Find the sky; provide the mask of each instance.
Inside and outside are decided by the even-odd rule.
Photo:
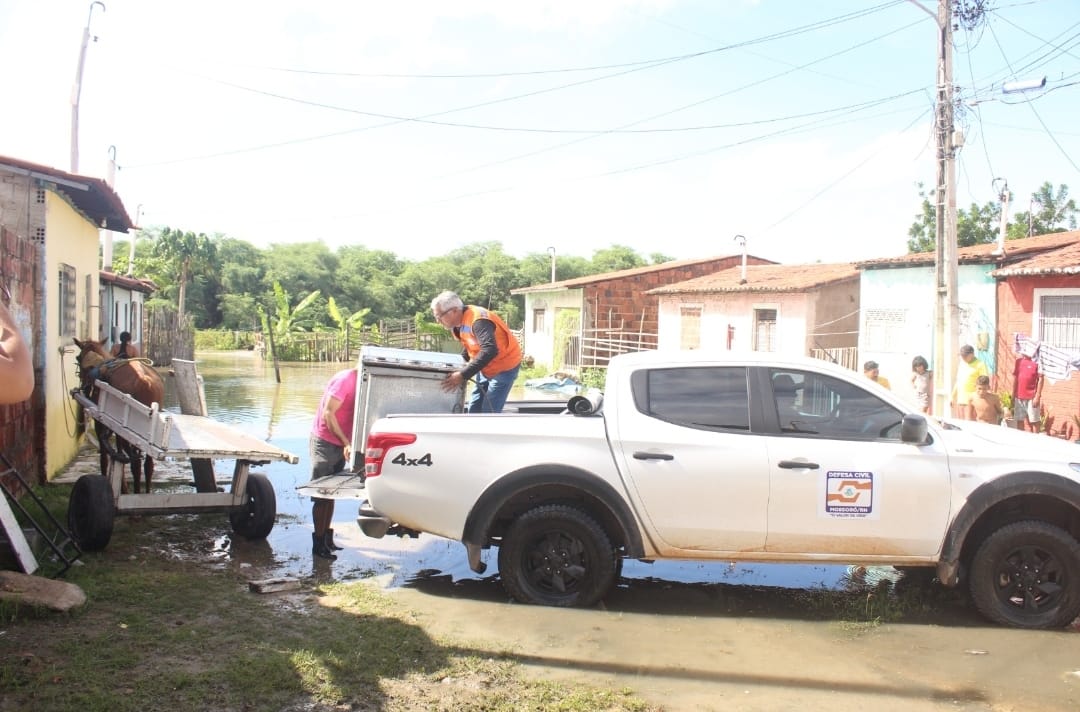
[[[138,224],[230,236],[259,245],[319,240],[328,246],[361,245],[417,261],[477,242],[498,241],[509,254],[549,253],[587,257],[614,244],[680,259],[740,253],[742,236],[749,254],[786,263],[837,262],[905,254],[909,228],[920,211],[919,187],[935,183],[933,119],[937,56],[936,2],[909,0],[454,0],[184,0],[0,0],[0,66],[4,67],[0,154],[70,171],[73,86],[85,27],[90,27],[78,103],[78,173],[105,178],[110,158],[116,161],[115,188]],[[1014,196],[1008,212],[1028,211],[1030,195],[1045,181],[1080,191],[1080,2],[1075,0],[989,0],[989,11],[976,29],[957,28],[953,61],[964,141],[957,160],[957,204],[962,208],[997,200],[1002,179]],[[1042,90],[1004,93],[1003,86],[1044,78]]]

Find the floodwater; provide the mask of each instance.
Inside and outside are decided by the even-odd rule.
[[[311,575],[311,499],[297,494],[296,488],[310,480],[308,441],[312,421],[327,380],[345,365],[338,363],[280,363],[280,383],[276,382],[274,368],[251,352],[199,353],[195,361],[203,378],[209,416],[299,456],[300,464],[274,463],[252,469],[270,477],[277,499],[277,522],[268,539],[268,550],[276,575]],[[334,514],[335,540],[345,547],[330,566],[333,577],[340,580],[377,574],[388,588],[401,586],[416,578],[444,576],[457,583],[466,580],[496,580],[493,573],[478,575],[469,570],[461,544],[426,536],[416,540],[393,537],[378,541],[364,536],[356,523],[358,502],[337,501]],[[655,580],[686,583],[734,583],[799,588],[843,586],[849,579],[847,567],[831,565],[801,566],[758,564],[704,564],[697,562],[626,562],[622,575],[629,580]],[[217,462],[215,468],[221,486],[231,481],[231,462]],[[517,392],[511,397],[537,399],[553,396],[543,392]],[[165,409],[179,412],[171,387],[167,391]],[[495,570],[494,552],[486,552],[490,572]],[[231,545],[229,532],[224,532],[220,547]],[[178,468],[181,478],[190,477],[185,468]]]
[[[1080,710],[1080,636],[1075,626],[1064,631],[1016,631],[983,623],[961,596],[942,596],[939,606],[904,617],[904,624],[856,625],[837,622],[842,615],[809,608],[798,594],[815,588],[865,593],[867,608],[880,599],[879,581],[903,579],[891,568],[865,570],[827,564],[818,566],[676,562],[626,562],[619,585],[597,608],[576,611],[510,603],[497,580],[494,552],[485,552],[490,572],[480,576],[468,570],[462,545],[433,537],[366,539],[355,522],[359,502],[337,501],[334,517],[335,538],[344,548],[333,562],[312,558],[310,500],[294,490],[309,480],[308,432],[325,383],[342,364],[280,364],[281,384],[275,381],[273,368],[249,352],[196,355],[204,381],[209,415],[300,456],[300,464],[275,463],[254,468],[271,479],[277,496],[277,523],[265,543],[234,539],[224,515],[220,530],[209,532],[204,552],[222,567],[246,572],[250,579],[290,575],[315,582],[372,579],[411,608],[431,635],[469,642],[460,647],[478,655],[512,652],[529,673],[545,679],[585,682],[630,690],[669,710],[729,710],[1062,710]],[[165,463],[158,471],[191,480],[186,463]],[[220,484],[230,481],[232,462],[215,463]],[[178,411],[169,393],[166,408]],[[152,515],[139,524],[152,527]]]

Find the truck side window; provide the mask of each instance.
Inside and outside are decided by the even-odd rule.
[[[900,426],[903,414],[871,393],[853,384],[821,374],[773,369],[770,373],[776,406],[782,432],[817,437],[867,440],[899,440]]]
[[[639,411],[651,417],[684,426],[712,430],[731,430],[748,432],[750,428],[750,416],[746,369],[742,367],[687,367],[649,370],[645,379],[635,379],[635,402]]]

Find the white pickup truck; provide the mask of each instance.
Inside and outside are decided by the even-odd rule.
[[[483,551],[497,546],[500,578],[510,595],[523,602],[562,606],[592,606],[613,587],[623,558],[822,563],[935,567],[938,580],[950,587],[965,579],[978,610],[991,621],[1030,629],[1068,626],[1080,612],[1080,446],[1056,438],[968,421],[944,422],[911,413],[907,404],[869,379],[824,361],[776,355],[692,352],[650,352],[618,356],[610,362],[603,396],[573,400],[566,414],[390,415],[372,423],[365,442],[366,498],[358,522],[367,535],[430,533],[464,543],[471,569],[484,572]]]

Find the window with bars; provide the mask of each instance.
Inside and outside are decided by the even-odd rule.
[[[907,310],[894,308],[871,308],[865,310],[864,334],[863,338],[864,342],[863,349],[868,351],[883,352],[888,353],[905,351],[906,346],[905,341],[907,318]]]
[[[754,351],[776,352],[777,309],[754,309]]]
[[[680,306],[680,349],[685,350],[699,349],[701,345],[701,330],[702,308],[699,306]]]
[[[73,266],[61,263],[59,271],[59,298],[60,312],[59,333],[60,337],[76,337],[76,305],[77,301],[76,270]]]
[[[1043,295],[1039,299],[1039,311],[1037,329],[1037,336],[1039,340],[1058,348],[1070,351],[1080,351],[1080,291],[1073,293],[1063,293]]]

